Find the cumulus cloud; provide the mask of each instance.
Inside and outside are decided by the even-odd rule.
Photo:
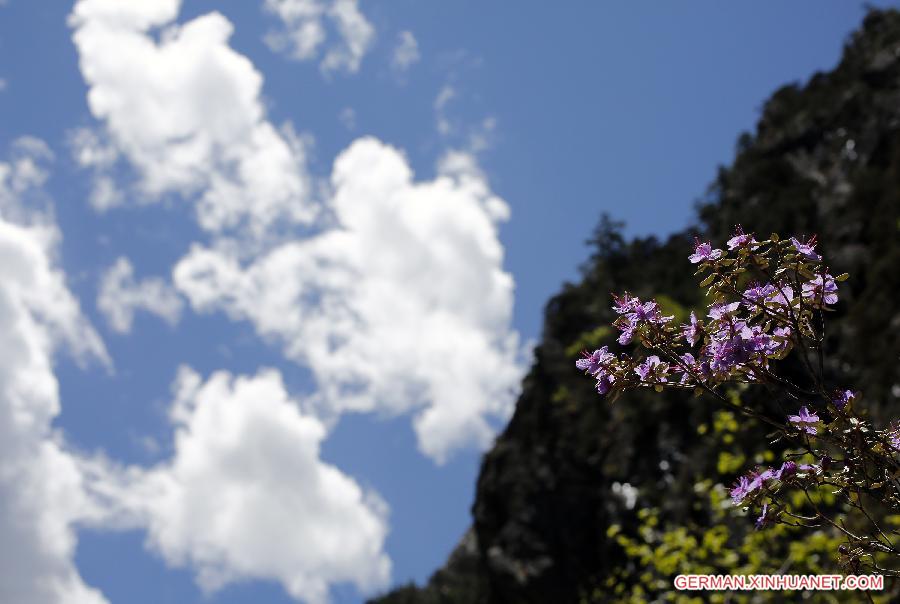
[[[127,258],[120,257],[105,273],[101,281],[97,302],[97,307],[105,316],[110,326],[117,332],[124,333],[130,332],[135,311],[139,309],[157,315],[172,325],[178,322],[183,306],[182,300],[169,284],[161,278],[150,278],[139,281],[135,280],[133,266]]]
[[[264,370],[250,378],[217,371],[206,382],[192,369],[182,368],[173,388],[175,398],[169,415],[175,427],[173,459],[147,471],[135,467],[120,473],[119,484],[101,485],[107,498],[122,507],[133,524],[147,526],[149,545],[173,565],[194,568],[200,586],[209,593],[241,580],[260,578],[279,581],[295,599],[316,604],[326,602],[330,585],[352,582],[366,593],[388,585],[391,563],[382,550],[387,530],[387,507],[374,493],[365,491],[352,479],[319,458],[319,447],[327,431],[320,421],[300,411],[298,403],[288,396],[278,371]]]
[[[224,311],[235,320],[250,320],[262,337],[281,343],[288,357],[312,370],[320,389],[313,398],[326,421],[348,410],[414,413],[420,449],[440,462],[461,445],[486,446],[493,433],[491,422],[506,419],[522,369],[516,333],[510,328],[514,281],[502,267],[503,255],[496,224],[508,215],[507,205],[493,194],[473,158],[465,153],[447,154],[435,180],[416,182],[402,153],[374,139],[360,139],[336,159],[330,193],[316,212],[306,196],[308,178],[301,170],[302,146],[291,132],[278,133],[265,118],[260,99],[261,77],[250,62],[227,46],[230,24],[220,14],[207,14],[182,25],[172,25],[180,4],[175,0],[123,4],[112,0],[79,0],[71,17],[92,111],[106,127],[99,135],[77,135],[76,154],[87,167],[125,160],[137,171],[146,198],[159,200],[172,192],[198,199],[198,221],[211,232],[208,243],[196,243],[173,271],[174,284],[198,312]],[[335,14],[352,30],[356,2],[294,2],[270,2],[269,9],[294,22]],[[440,113],[456,93],[447,85],[434,104]],[[158,42],[147,32],[163,26]],[[123,328],[130,315],[124,312],[116,319]],[[290,230],[291,223],[313,229]]]
[[[249,60],[228,46],[233,25],[219,13],[209,13],[180,25],[173,24],[180,7],[180,0],[153,0],[126,3],[113,0],[79,0],[70,17],[82,73],[89,87],[88,104],[92,114],[106,125],[105,131],[93,138],[83,135],[75,138],[76,155],[81,163],[99,169],[101,174],[122,155],[136,172],[136,193],[145,202],[159,201],[171,193],[195,201],[198,220],[203,228],[215,232],[241,227],[258,234],[274,223],[303,224],[313,219],[313,207],[308,202],[308,188],[303,149],[297,138],[268,122],[260,96],[262,77]],[[95,206],[108,207],[122,201],[106,179],[92,197]],[[162,27],[158,42],[149,31]]]
[[[295,60],[301,61],[317,59],[322,54],[320,66],[323,72],[343,71],[353,73],[358,72],[362,59],[374,41],[375,29],[360,11],[357,0],[265,0],[264,9],[281,21],[281,27],[268,33],[264,39],[273,51],[283,53]],[[329,28],[333,29],[339,41],[329,44]]]
[[[84,478],[74,457],[66,449],[61,435],[50,425],[60,411],[58,383],[53,371],[53,355],[62,347],[82,363],[95,359],[107,364],[109,360],[102,342],[80,312],[79,303],[65,285],[65,278],[55,261],[59,232],[46,215],[34,209],[31,196],[42,197],[37,189],[47,175],[42,165],[50,157],[46,145],[35,139],[20,140],[10,161],[0,162],[0,541],[3,551],[0,567],[0,601],[27,604],[99,604],[106,601],[98,591],[84,584],[73,562],[76,540],[72,524],[91,518],[96,512],[84,488]]]
[[[401,152],[372,138],[359,139],[337,157],[321,203],[312,203],[302,140],[289,128],[276,129],[266,117],[261,98],[262,77],[250,61],[228,46],[231,24],[216,12],[176,25],[180,0],[78,0],[70,20],[96,128],[73,133],[71,141],[77,162],[94,173],[93,205],[99,209],[176,199],[192,201],[204,235],[172,269],[172,283],[196,312],[225,312],[231,319],[251,322],[259,335],[281,346],[286,356],[312,372],[317,389],[300,400],[288,396],[277,372],[265,371],[251,378],[216,373],[206,381],[187,368],[177,381],[171,418],[176,429],[172,459],[153,468],[116,468],[111,462],[82,462],[94,500],[106,504],[97,525],[146,527],[149,544],[171,564],[191,568],[208,591],[253,577],[279,580],[294,597],[320,603],[333,583],[352,582],[366,590],[386,583],[390,564],[382,550],[387,527],[384,503],[319,458],[319,445],[341,412],[412,413],[421,451],[442,463],[457,447],[488,445],[496,423],[508,417],[523,368],[517,333],[510,327],[514,284],[504,265],[497,224],[509,217],[508,205],[493,193],[471,153],[447,153],[432,179],[417,181]],[[288,32],[303,31],[302,39],[287,38],[299,58],[321,57],[321,69],[356,71],[375,34],[353,0],[268,0],[266,7],[282,19]],[[115,329],[127,330],[137,308],[176,320],[177,297],[159,279],[136,280],[129,262],[121,258],[103,280],[98,303]],[[341,43],[328,45],[329,27],[337,30]],[[133,182],[122,182],[122,172],[130,170]]]
[[[411,31],[402,31],[398,36],[398,40],[393,52],[391,64],[394,69],[401,72],[408,70],[414,64],[419,61],[420,55],[417,41]]]
[[[494,195],[469,154],[449,154],[439,166],[439,175],[432,181],[416,182],[405,158],[395,149],[369,137],[356,141],[336,159],[332,175],[333,194],[329,206],[339,226],[313,237],[284,243],[245,264],[229,245],[196,246],[173,269],[174,283],[198,312],[222,310],[233,318],[251,320],[260,336],[282,342],[286,355],[311,369],[319,387],[315,397],[323,414],[356,411],[417,412],[414,422],[421,450],[440,463],[458,446],[486,446],[493,433],[490,419],[506,420],[522,373],[517,336],[510,328],[514,280],[502,269],[503,251],[497,236],[497,222],[508,217],[508,205]]]

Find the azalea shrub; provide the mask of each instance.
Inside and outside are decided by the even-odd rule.
[[[693,312],[684,324],[664,314],[657,300],[642,300],[626,292],[613,296],[619,345],[637,345],[639,352],[612,352],[608,345],[584,354],[575,365],[595,380],[597,392],[613,401],[624,391],[639,389],[686,389],[769,427],[767,446],[780,454],[771,464],[745,468],[728,493],[734,505],[749,510],[757,529],[763,530],[782,525],[798,530],[828,530],[839,536],[838,560],[850,572],[875,572],[900,577],[900,550],[894,541],[900,536],[895,520],[900,509],[900,426],[875,426],[866,418],[862,395],[847,384],[829,383],[826,367],[827,316],[840,301],[840,283],[849,278],[848,274],[832,275],[832,270],[816,250],[816,239],[782,238],[774,234],[763,241],[737,227],[723,250],[699,239],[688,261],[695,265],[708,301],[705,317]],[[766,388],[773,405],[763,408],[746,405],[733,392],[749,387]]]

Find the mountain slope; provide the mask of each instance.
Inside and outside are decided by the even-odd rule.
[[[698,504],[697,483],[703,476],[724,478],[718,441],[698,436],[698,428],[719,421],[709,401],[671,394],[629,393],[611,405],[595,394],[591,382],[573,368],[579,350],[615,340],[603,326],[613,321],[609,292],[627,289],[643,297],[665,295],[664,304],[681,315],[701,303],[687,259],[695,233],[721,243],[738,223],[759,234],[819,234],[819,248],[833,264],[833,273],[851,273],[830,329],[828,374],[836,381],[863,391],[865,404],[879,423],[899,416],[900,360],[900,12],[872,11],[847,43],[841,63],[832,72],[816,74],[805,86],[784,86],[767,101],[755,133],[741,135],[734,164],[722,170],[699,209],[696,228],[661,241],[651,238],[626,241],[613,221],[603,218],[591,243],[593,255],[582,267],[582,281],[567,285],[546,305],[544,331],[511,421],[484,458],[473,508],[474,528],[426,587],[407,586],[373,601],[382,603],[519,602],[578,602],[617,582],[640,582],[611,526],[636,539],[642,538],[640,509],[657,509],[661,526],[709,528],[717,522],[709,508]],[[765,440],[763,428],[744,421],[732,437],[748,453]],[[749,534],[739,518],[729,522],[729,543],[736,547]],[[774,536],[766,549],[776,570],[787,545]],[[772,403],[749,390],[739,395],[759,406]]]

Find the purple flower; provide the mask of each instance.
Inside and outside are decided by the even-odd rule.
[[[802,296],[810,300],[815,304],[835,304],[838,300],[836,283],[831,274],[818,274],[812,281],[803,284],[802,289]]]
[[[767,355],[775,356],[780,355],[788,351],[792,345],[791,336],[792,332],[791,328],[787,326],[774,328],[765,351]]]
[[[770,354],[774,354],[785,351],[792,345],[791,341],[792,329],[788,326],[784,326],[775,328],[772,333],[772,341]]]
[[[850,390],[844,390],[843,392],[837,391],[832,397],[832,403],[840,410],[844,410],[848,404],[850,404],[860,393],[855,393]]]
[[[798,468],[797,464],[793,461],[788,460],[784,462],[779,469],[775,472],[774,477],[778,480],[785,480],[796,474]]]
[[[813,425],[819,421],[819,417],[814,413],[810,413],[807,407],[804,406],[799,409],[798,415],[793,415],[788,417],[789,422],[794,424],[804,432],[814,435],[817,433],[817,428]]]
[[[775,292],[775,287],[771,284],[766,284],[764,287],[757,283],[756,283],[744,291],[743,296],[745,306],[750,309],[762,306],[765,300]]]
[[[691,310],[690,317],[690,324],[682,326],[682,331],[685,338],[690,345],[694,346],[699,337],[699,335],[702,331],[702,328],[698,322],[695,313]]]
[[[821,256],[814,252],[814,248],[816,244],[816,236],[812,236],[806,243],[802,243],[794,237],[790,238],[792,243],[799,254],[810,260],[816,261],[821,260]]]
[[[772,302],[781,307],[790,306],[794,296],[793,289],[789,286],[783,286],[776,289],[772,296]]]
[[[712,357],[710,361],[710,365],[711,369],[717,372],[726,372],[749,360],[750,356],[751,350],[747,342],[738,334],[733,337],[718,341],[714,341],[709,347],[709,351]]]
[[[705,379],[709,379],[712,375],[712,370],[710,366],[710,360],[708,350],[704,350],[703,355],[699,361],[697,365],[697,372],[701,377]]]
[[[777,477],[775,471],[769,468],[761,472],[756,471],[752,471],[746,476],[741,476],[732,488],[730,492],[733,502],[736,505],[744,501],[748,495],[759,489],[764,485],[766,481]]]
[[[716,320],[731,318],[732,313],[738,309],[741,304],[738,302],[727,304],[716,304],[711,307],[707,315]]]
[[[737,224],[734,235],[728,240],[727,245],[729,250],[746,247],[750,247],[750,249],[754,249],[758,246],[758,242],[754,239],[753,234],[745,234],[741,226]]]
[[[618,338],[617,342],[622,345],[626,345],[632,341],[636,328],[637,327],[633,324],[630,323],[621,328],[622,332]]]
[[[606,366],[610,361],[614,360],[614,355],[608,352],[608,348],[605,346],[588,355],[586,352],[584,358],[576,360],[576,367],[581,370],[595,377],[597,381],[596,386],[598,393],[603,395],[610,391],[616,378],[608,370]]]
[[[639,298],[631,296],[627,291],[621,296],[613,295],[615,305],[611,308],[619,314],[626,314],[632,312],[636,306],[641,304]]]
[[[796,468],[800,471],[809,471],[813,472],[817,474],[821,471],[821,466],[814,464],[801,464]]]
[[[762,508],[761,514],[756,520],[755,526],[757,530],[764,528],[771,520],[767,518],[768,504],[764,504]]]
[[[576,361],[576,367],[580,370],[585,371],[591,375],[596,375],[607,362],[613,358],[612,354],[608,352],[608,347],[604,346],[589,355],[585,352],[584,357]]]
[[[683,364],[689,368],[693,369],[696,364],[696,360],[691,353],[686,353],[680,356]],[[689,381],[692,377],[691,373],[685,370],[680,380],[680,383],[683,384]]]
[[[761,472],[753,474],[750,482],[751,490],[762,487],[768,479],[769,480],[775,477],[775,472],[770,468],[769,468]]]
[[[695,251],[689,258],[690,262],[694,264],[704,261],[715,260],[721,257],[723,252],[719,249],[713,249],[711,243],[701,243],[698,237],[696,240]]]
[[[636,305],[632,314],[628,316],[634,321],[632,322],[643,321],[656,324],[664,324],[671,320],[674,316],[663,316],[660,311],[658,303],[654,301],[649,301],[640,305]]]
[[[891,423],[890,429],[884,431],[884,436],[888,439],[888,443],[891,449],[895,451],[900,451],[900,423],[895,421]]]
[[[597,392],[601,395],[607,394],[612,388],[615,380],[614,376],[608,373],[600,373],[597,377],[596,388]]]
[[[643,363],[635,367],[635,371],[640,377],[642,381],[649,381],[648,378],[656,378],[652,381],[664,382],[668,381],[665,377],[669,370],[669,366],[660,360],[658,356],[653,355],[646,358]]]
[[[660,316],[658,305],[655,301],[649,301],[642,304],[636,304],[629,316],[634,321],[645,321],[652,322]]]
[[[745,347],[750,350],[756,352],[761,352],[765,354],[769,352],[771,346],[772,340],[770,336],[764,332],[761,326],[755,325],[751,327],[743,324],[739,332],[741,337],[745,342]]]
[[[604,346],[590,354],[584,353],[584,357],[576,361],[576,367],[581,370],[595,377],[597,381],[596,386],[598,392],[603,395],[611,390],[616,377],[608,371],[607,365],[615,359],[614,355],[608,352],[608,347]]]
[[[616,297],[616,304],[613,308],[622,315],[617,321],[617,327],[623,332],[618,339],[619,343],[623,345],[630,343],[640,323],[665,324],[672,320],[674,316],[663,316],[660,311],[658,303],[651,301],[643,303],[638,299],[625,294],[622,298]]]
[[[745,476],[741,476],[733,488],[731,489],[730,493],[734,505],[740,504],[755,488],[751,488],[750,480]]]
[[[631,342],[640,323],[665,324],[672,320],[674,316],[663,316],[660,311],[658,303],[652,300],[642,303],[639,298],[631,296],[627,292],[621,296],[613,295],[615,303],[613,310],[622,316],[614,324],[623,332],[617,340],[620,344],[625,345]]]

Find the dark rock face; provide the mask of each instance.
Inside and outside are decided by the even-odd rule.
[[[481,569],[477,540],[474,530],[470,528],[451,554],[443,568],[439,569],[431,578],[426,588],[420,588],[413,585],[403,586],[376,600],[380,604],[445,604],[461,602],[476,604],[486,604],[489,600],[485,573]]]
[[[742,134],[733,166],[722,170],[699,209],[697,227],[661,242],[653,238],[625,241],[611,220],[601,220],[580,284],[568,284],[546,306],[544,331],[512,420],[483,460],[473,509],[474,525],[446,564],[424,588],[406,587],[374,601],[385,603],[499,603],[576,602],[606,576],[622,555],[605,531],[612,522],[633,527],[633,513],[619,483],[638,488],[638,506],[659,506],[670,520],[697,519],[692,508],[691,473],[715,466],[715,452],[696,435],[696,426],[709,417],[710,409],[684,396],[628,394],[611,405],[597,396],[588,380],[574,369],[574,351],[586,333],[613,320],[608,293],[627,289],[641,296],[665,294],[684,308],[699,303],[690,265],[686,261],[695,232],[721,243],[738,223],[757,233],[818,234],[821,249],[839,273],[849,272],[852,279],[842,286],[842,300],[830,326],[828,372],[833,378],[861,390],[876,423],[898,416],[900,395],[900,229],[900,12],[872,11],[847,45],[841,63],[833,72],[816,74],[804,87],[789,85],[777,91],[766,105],[754,135]],[[748,425],[747,439],[763,438],[762,430]]]

